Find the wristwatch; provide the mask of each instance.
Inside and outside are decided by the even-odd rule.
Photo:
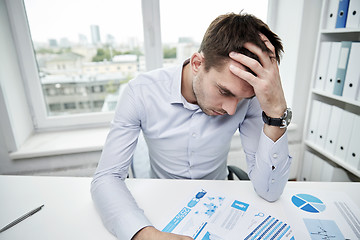
[[[262,118],[265,124],[273,126],[277,126],[281,128],[285,128],[290,124],[292,116],[292,112],[290,108],[287,108],[284,112],[283,116],[280,118],[272,118],[266,115],[264,111],[262,113]]]

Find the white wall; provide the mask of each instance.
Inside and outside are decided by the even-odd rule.
[[[14,43],[11,33],[9,20],[5,0],[0,0],[0,70],[0,90],[2,91],[0,95],[0,114],[1,118],[0,125],[0,129],[5,137],[4,140],[9,151],[13,151],[17,150],[33,131],[33,125],[26,98],[21,73],[18,62],[16,49]]]
[[[303,131],[306,109],[306,104],[309,92],[309,85],[311,81],[311,77],[318,33],[322,1],[318,0],[269,0],[269,8],[270,12],[268,21],[271,29],[278,34],[283,41],[284,49],[284,54],[280,66],[280,72],[286,99],[288,104],[293,110],[293,123],[297,124],[297,130],[293,140],[301,141]]]

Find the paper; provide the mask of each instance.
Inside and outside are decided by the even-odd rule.
[[[254,239],[272,239],[281,240],[289,239],[294,240],[293,231],[287,223],[273,216],[268,215],[263,211],[248,203],[222,195],[218,195],[210,193],[205,190],[202,190],[194,194],[192,198],[166,226],[163,230],[164,231],[193,237],[196,240],[236,240],[243,239],[247,240]]]
[[[296,239],[312,240],[335,239],[360,239],[360,210],[344,192],[328,192],[320,190],[298,190],[292,189],[288,195],[283,197],[287,198],[286,205],[285,204],[286,212],[292,217],[288,220],[291,225]]]

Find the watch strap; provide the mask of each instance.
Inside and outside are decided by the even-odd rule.
[[[264,111],[262,111],[262,117],[265,124],[273,126],[277,126],[279,127],[283,126],[283,119],[279,118],[272,118],[266,115]]]

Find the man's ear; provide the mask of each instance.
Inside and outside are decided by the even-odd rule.
[[[204,67],[205,62],[203,61],[205,60],[203,54],[197,52],[193,54],[190,59],[191,69],[192,67],[192,72],[195,74],[197,74],[201,67]]]

